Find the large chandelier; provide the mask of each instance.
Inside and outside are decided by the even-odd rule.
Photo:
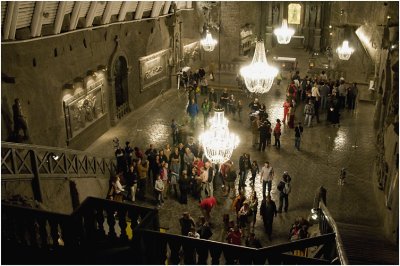
[[[206,33],[206,37],[200,41],[200,42],[202,46],[205,51],[209,51],[209,52],[213,51],[217,42],[215,39],[213,39],[211,34],[208,29]]]
[[[287,20],[285,19],[283,19],[281,27],[274,30],[274,34],[277,36],[277,40],[279,44],[288,44],[290,41],[295,32],[295,30],[291,28],[288,28]]]
[[[234,134],[229,132],[228,124],[228,120],[224,116],[224,109],[216,109],[214,116],[210,121],[211,124],[210,128],[200,135],[199,140],[204,150],[205,155],[212,163],[217,164],[221,164],[227,161],[231,158],[233,151],[237,146],[239,142],[238,137]]]
[[[349,60],[350,57],[354,51],[354,49],[350,47],[349,46],[349,42],[344,40],[342,46],[339,46],[336,50],[337,54],[338,52],[339,59],[344,60]]]
[[[255,93],[267,93],[272,86],[274,78],[278,74],[278,70],[268,64],[265,52],[264,43],[263,41],[257,41],[254,56],[252,61],[250,65],[241,68],[240,72],[244,79],[247,88],[250,92]]]

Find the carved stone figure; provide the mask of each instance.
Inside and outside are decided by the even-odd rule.
[[[17,98],[16,97],[14,105],[12,107],[13,111],[14,129],[14,135],[17,140],[21,137],[20,136],[19,133],[22,128],[23,131],[23,139],[27,140],[29,138],[27,125],[25,117],[23,116],[22,109],[20,102],[21,101]]]

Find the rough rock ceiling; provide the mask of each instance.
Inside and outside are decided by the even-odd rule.
[[[112,23],[121,23],[127,21],[138,21],[143,19],[156,18],[167,15],[173,12],[174,7],[178,10],[192,8],[192,1],[1,1],[1,19],[2,41],[9,41],[19,39],[29,39],[43,36],[54,35],[79,29],[89,28]]]

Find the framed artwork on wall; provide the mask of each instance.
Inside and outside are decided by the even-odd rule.
[[[160,51],[151,55],[139,58],[140,70],[141,91],[154,85],[167,78],[168,74],[168,60],[170,52],[170,49],[167,49]]]
[[[200,46],[200,42],[198,41],[196,41],[183,46],[183,59],[184,63],[186,66],[190,66],[194,64],[196,62],[201,60]]]
[[[79,92],[75,94],[69,98],[63,101],[64,114],[66,127],[67,137],[67,143],[69,141],[105,115],[104,90],[103,92],[104,83],[104,79],[100,79],[89,84]]]

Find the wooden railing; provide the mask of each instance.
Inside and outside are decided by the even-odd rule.
[[[14,180],[25,180],[32,181],[32,188],[35,194],[35,199],[42,202],[42,197],[41,178],[82,178],[87,177],[108,178],[115,173],[116,165],[114,158],[100,158],[85,152],[60,148],[35,145],[17,143],[1,142],[1,175],[2,183]]]

